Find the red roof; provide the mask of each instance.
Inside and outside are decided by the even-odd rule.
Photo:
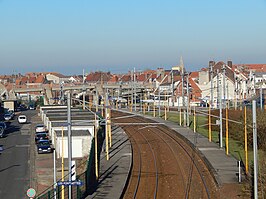
[[[21,80],[21,84],[26,84],[28,82],[28,78],[26,77],[22,77]]]
[[[192,96],[194,97],[192,97],[194,101],[197,99],[199,99],[201,96],[202,92],[201,90],[192,78],[190,76],[189,81],[190,85],[192,88]]]
[[[117,75],[113,75],[109,81],[107,82],[116,83],[118,82],[118,76]]]
[[[35,83],[36,77],[31,77],[28,79],[28,83]]]
[[[199,78],[199,72],[197,71],[195,72],[191,72],[190,75],[191,78]]]
[[[35,83],[44,83],[45,79],[43,75],[40,75],[36,78]]]
[[[91,74],[87,75],[86,80],[88,82],[107,82],[111,79],[111,75],[108,71],[108,73],[102,72],[97,72],[93,73],[89,73]]]
[[[266,72],[266,64],[237,64],[232,66],[235,68],[239,68],[249,70],[251,70],[255,72]]]
[[[124,75],[119,79],[123,82],[130,82],[131,80],[131,75]]]

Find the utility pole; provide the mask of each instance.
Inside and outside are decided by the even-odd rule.
[[[98,106],[99,100],[98,91],[96,87],[96,112],[98,112]]]
[[[174,81],[173,70],[172,70],[171,74],[171,78],[172,92],[172,106],[174,106]]]
[[[218,68],[216,72],[217,80],[217,99],[216,106],[218,109],[219,105],[219,98],[220,100],[219,91],[219,71]]]
[[[256,100],[253,100],[252,103],[252,107],[253,123],[253,145],[254,161],[254,199],[258,199],[258,173],[257,156],[257,130],[256,113]]]
[[[247,113],[246,106],[245,104],[244,111],[244,130],[245,146],[245,169],[247,175],[248,173],[248,152],[247,137]]]
[[[262,97],[263,99],[262,90],[262,82],[260,85],[260,109],[263,110],[263,102]]]
[[[57,184],[57,180],[56,176],[57,172],[56,167],[56,151],[54,148],[53,152],[53,173],[54,177],[53,175],[54,180],[53,178],[54,182],[54,199],[56,199],[57,192],[56,188]],[[56,147],[56,143],[54,140],[54,147],[55,149]],[[55,138],[54,139],[55,141]]]
[[[185,102],[184,89],[184,74],[185,76],[184,71],[184,66],[182,57],[181,56],[180,61],[181,72],[182,82],[182,108],[186,107],[185,106]],[[186,126],[186,121],[185,123],[186,119],[185,120],[186,116],[185,111],[184,112],[184,116],[183,114],[184,120],[184,126]]]
[[[226,95],[227,97],[226,98],[228,102],[228,107],[230,110],[230,106],[229,99],[230,101],[229,96],[229,88],[228,81],[226,83],[226,90],[227,94]],[[228,79],[227,77],[226,80],[228,80]]]
[[[71,183],[72,179],[72,172],[71,168],[72,164],[72,149],[71,126],[71,97],[70,90],[67,94],[67,114],[68,130],[68,160],[69,162],[68,167],[69,179],[68,179]],[[72,188],[70,184],[69,186],[69,199],[71,199],[72,195]]]
[[[134,74],[133,78],[134,82],[134,110],[136,113],[136,76],[135,67],[134,69]]]
[[[61,80],[60,85],[60,104],[63,104],[63,97],[64,99],[63,92],[63,83]]]
[[[237,106],[237,102],[238,88],[238,78],[236,77],[236,73],[234,72],[235,85],[234,94],[234,107],[236,111]]]
[[[133,75],[133,71],[131,71],[131,101],[130,108],[132,113],[132,109],[134,98],[134,90],[133,81],[134,81],[133,78],[134,80]]]
[[[223,108],[226,107],[226,103],[225,105],[226,99],[226,94],[225,79],[225,73],[226,69],[224,64],[222,69],[223,73]]]
[[[187,112],[186,110],[187,118],[187,125],[189,128],[189,121],[190,123],[189,118],[189,107],[190,103],[189,94],[190,96],[189,91],[189,75],[187,72],[187,81],[186,85],[187,89]]]
[[[161,116],[161,102],[160,89],[160,84],[158,88],[159,96],[159,107],[158,112],[160,118]]]
[[[85,110],[85,88],[84,81],[85,83],[84,74],[84,68],[83,71],[83,89],[82,87],[83,95],[83,110]]]
[[[184,75],[182,72],[182,106],[184,107],[185,106],[184,101],[185,103],[184,96]]]
[[[210,97],[210,103],[209,105],[212,109],[213,107],[213,67],[211,63],[210,68],[210,74],[211,82]]]
[[[143,106],[142,108],[143,95],[142,88],[141,90],[139,99],[140,103],[140,112],[142,112],[142,110]]]
[[[106,89],[105,104],[105,135],[106,147],[105,145],[106,149],[106,159],[109,160],[109,138],[108,123],[108,115],[109,117],[108,110],[109,103],[108,98],[108,89]]]
[[[220,143],[220,148],[224,147],[223,146],[223,134],[222,130],[223,132],[222,123],[222,95],[220,91],[221,91],[220,85],[221,87],[221,85],[219,81],[220,81],[219,78],[219,74],[217,71],[217,77],[218,91],[217,95],[219,96],[219,107],[220,119],[219,123],[220,121],[220,137],[219,135]],[[218,102],[218,99],[217,100]]]

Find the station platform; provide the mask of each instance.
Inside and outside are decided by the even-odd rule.
[[[131,144],[126,133],[119,127],[112,127],[112,146],[109,151],[109,161],[106,160],[106,154],[104,149],[101,153],[99,176],[99,182],[98,186],[96,190],[93,194],[86,197],[86,199],[109,199],[120,198],[123,193],[127,183],[131,168],[132,162],[132,155]]]

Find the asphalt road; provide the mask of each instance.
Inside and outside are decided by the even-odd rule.
[[[0,157],[0,198],[11,199],[17,199],[28,198],[26,194],[30,184],[30,150],[30,119],[32,115],[37,113],[33,110],[28,110],[21,113],[26,115],[28,119],[28,124],[19,124],[17,121],[17,116],[9,123],[6,137],[0,139],[0,144],[4,149]]]

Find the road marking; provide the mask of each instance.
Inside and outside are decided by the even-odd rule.
[[[222,150],[219,148],[215,148],[211,147],[207,148],[209,147],[205,148],[197,148],[202,151],[213,150]]]
[[[133,154],[129,153],[124,153],[123,156],[131,156]]]
[[[14,146],[19,148],[22,147],[30,147],[30,145],[18,145]]]
[[[27,131],[21,131],[21,135],[30,135],[30,131],[29,130]]]

